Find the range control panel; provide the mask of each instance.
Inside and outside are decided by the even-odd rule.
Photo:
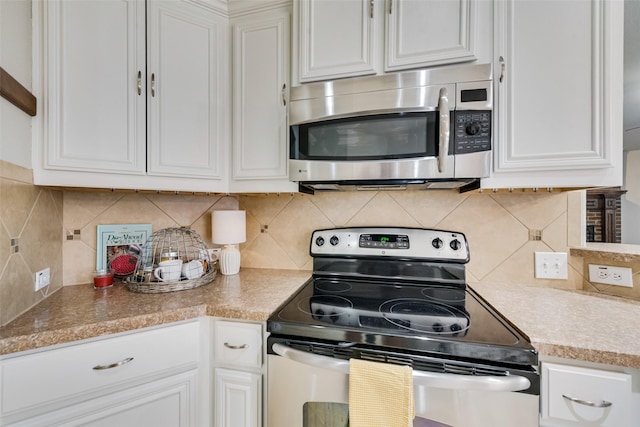
[[[342,256],[346,257],[371,256],[410,259],[423,259],[462,262],[467,263],[469,259],[469,250],[466,238],[463,233],[442,230],[411,228],[379,227],[358,227],[354,228],[341,228],[318,230],[313,232],[310,244],[310,256]]]

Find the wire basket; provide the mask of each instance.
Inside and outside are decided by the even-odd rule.
[[[216,259],[211,259],[207,248],[198,233],[186,227],[180,228],[166,228],[153,233],[148,239],[143,246],[133,274],[127,277],[124,281],[128,290],[141,293],[160,293],[191,289],[204,285],[213,281],[216,275]]]

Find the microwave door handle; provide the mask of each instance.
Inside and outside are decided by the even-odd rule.
[[[529,388],[531,384],[528,378],[520,376],[481,376],[450,374],[413,370],[413,385],[452,389],[513,392],[525,390]],[[275,353],[290,360],[304,364],[345,374],[349,374],[349,360],[339,359],[317,355],[294,349],[281,343],[274,343],[272,349]]]
[[[438,102],[439,120],[439,130],[440,128],[439,137],[438,160],[438,172],[442,174],[445,170],[447,157],[449,150],[450,128],[449,108],[449,104],[447,91],[444,87],[440,89]]]

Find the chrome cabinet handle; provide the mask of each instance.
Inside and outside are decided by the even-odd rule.
[[[500,67],[500,73],[499,82],[502,83],[505,73],[505,62],[503,57],[501,56],[499,57]]]
[[[142,76],[141,71],[138,71],[137,78],[137,91],[138,95],[141,95],[142,91]]]
[[[224,346],[230,349],[236,350],[240,349],[244,349],[249,348],[249,346],[248,344],[236,345],[228,344],[230,343],[226,342],[225,341]]]
[[[374,0],[370,0],[369,4],[370,14],[370,18],[373,19],[374,15]]]
[[[390,16],[392,13],[392,8],[393,0],[389,0],[389,7],[388,12]]]
[[[151,78],[151,93],[152,97],[155,97],[155,73],[152,73]]]
[[[612,406],[612,402],[607,401],[603,400],[600,402],[596,402],[584,400],[568,396],[564,394],[562,396],[563,398],[575,403],[591,407],[600,408],[606,408]]]
[[[105,370],[115,368],[121,366],[130,362],[134,360],[134,358],[133,357],[129,357],[127,358],[122,360],[111,364],[105,365],[98,365],[93,367],[92,369],[95,370]]]
[[[285,106],[287,105],[286,100],[286,95],[285,97],[286,91],[286,82],[284,85],[283,83],[281,95],[282,97],[282,102],[283,106]]]
[[[441,174],[445,171],[446,161],[448,155],[449,147],[450,128],[448,95],[446,88],[441,88],[439,95],[438,108],[440,120],[439,146],[438,159],[438,170]]]

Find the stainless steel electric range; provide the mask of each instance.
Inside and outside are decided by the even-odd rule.
[[[307,283],[268,319],[269,406],[268,410],[269,426],[314,427],[310,411],[317,411],[318,402],[327,403],[326,413],[336,413],[335,405],[345,405],[348,399],[346,386],[349,358],[360,358],[380,362],[408,365],[413,368],[417,418],[454,426],[537,426],[539,385],[537,353],[526,336],[486,302],[466,282],[465,268],[470,258],[468,242],[462,233],[442,230],[410,228],[364,227],[317,230],[311,236],[310,253],[313,258],[313,273]],[[494,420],[495,424],[475,424],[480,415],[485,423]],[[443,410],[442,399],[446,399],[449,410]],[[340,420],[330,427],[342,427]]]

